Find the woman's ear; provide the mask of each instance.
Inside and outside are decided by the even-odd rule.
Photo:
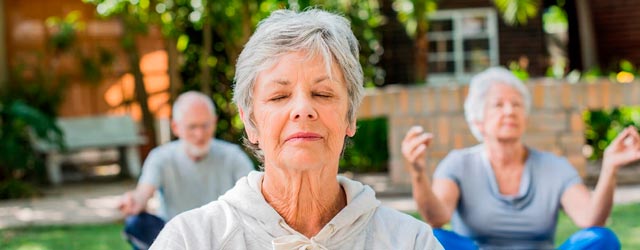
[[[356,125],[356,121],[354,120],[349,123],[349,124],[346,131],[346,135],[349,137],[353,137],[355,135],[357,127]]]
[[[244,128],[247,135],[248,140],[252,143],[257,144],[258,142],[258,138],[256,128],[253,127],[248,119],[250,119],[251,118],[246,118],[245,115],[243,108],[238,107],[240,117],[244,124]]]

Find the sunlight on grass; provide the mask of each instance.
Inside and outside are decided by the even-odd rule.
[[[48,250],[51,248],[47,248],[47,247],[40,244],[32,243],[27,243],[17,248],[17,250]]]

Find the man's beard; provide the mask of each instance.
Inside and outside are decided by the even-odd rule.
[[[209,153],[210,147],[210,140],[208,140],[206,144],[203,146],[198,146],[194,144],[190,143],[186,141],[184,143],[184,147],[188,155],[195,158],[201,158],[205,156]]]

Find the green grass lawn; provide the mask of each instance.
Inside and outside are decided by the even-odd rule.
[[[43,226],[0,230],[0,249],[5,250],[106,250],[131,249],[121,236],[122,224],[117,224],[69,226]],[[640,214],[640,203],[625,205],[619,205],[614,207],[608,226],[618,235],[622,243],[623,249],[640,249],[640,222],[638,218]],[[565,214],[561,214],[557,230],[556,239],[557,246],[565,240],[573,233],[578,230]],[[411,215],[417,216],[417,212]]]
[[[621,241],[622,249],[640,249],[640,219],[640,203],[633,203],[635,204],[621,205],[614,206],[612,213],[606,225],[615,232]],[[578,230],[578,229],[564,213],[562,213],[559,219],[556,235],[556,245],[559,245],[567,239],[570,235]]]
[[[105,225],[81,225],[59,226],[41,226],[0,230],[0,249],[5,250],[122,250],[131,249],[122,237],[121,232],[123,228],[123,224],[107,224]]]

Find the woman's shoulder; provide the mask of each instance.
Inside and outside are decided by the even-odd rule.
[[[376,224],[384,225],[383,227],[390,232],[396,232],[398,233],[403,232],[414,231],[418,233],[425,230],[431,231],[430,226],[408,214],[383,206],[379,206],[376,210],[374,219]]]
[[[563,156],[558,155],[552,152],[539,150],[534,148],[528,147],[529,152],[529,156],[530,156],[532,160],[542,163],[545,165],[550,165],[548,164],[557,165],[567,165],[571,166],[567,158]]]
[[[238,232],[238,224],[231,208],[226,202],[220,201],[214,201],[200,207],[179,214],[168,222],[163,231],[167,231],[164,236],[162,233],[157,238],[164,237],[171,239],[181,238],[179,242],[189,242],[200,246],[206,249],[217,246],[222,246],[226,240]],[[207,245],[198,245],[203,243]]]
[[[388,246],[394,249],[441,249],[433,233],[433,229],[427,224],[419,220],[408,214],[383,206],[379,206],[376,211],[374,219],[374,226],[371,230],[376,238],[385,237],[395,238],[395,239],[387,242],[396,242],[403,246]]]
[[[558,155],[552,152],[537,150],[529,147],[529,152],[531,160],[536,168],[547,172],[546,170],[553,170],[554,173],[558,174],[558,171],[563,171],[568,173],[566,174],[573,174],[576,170],[566,157]]]

